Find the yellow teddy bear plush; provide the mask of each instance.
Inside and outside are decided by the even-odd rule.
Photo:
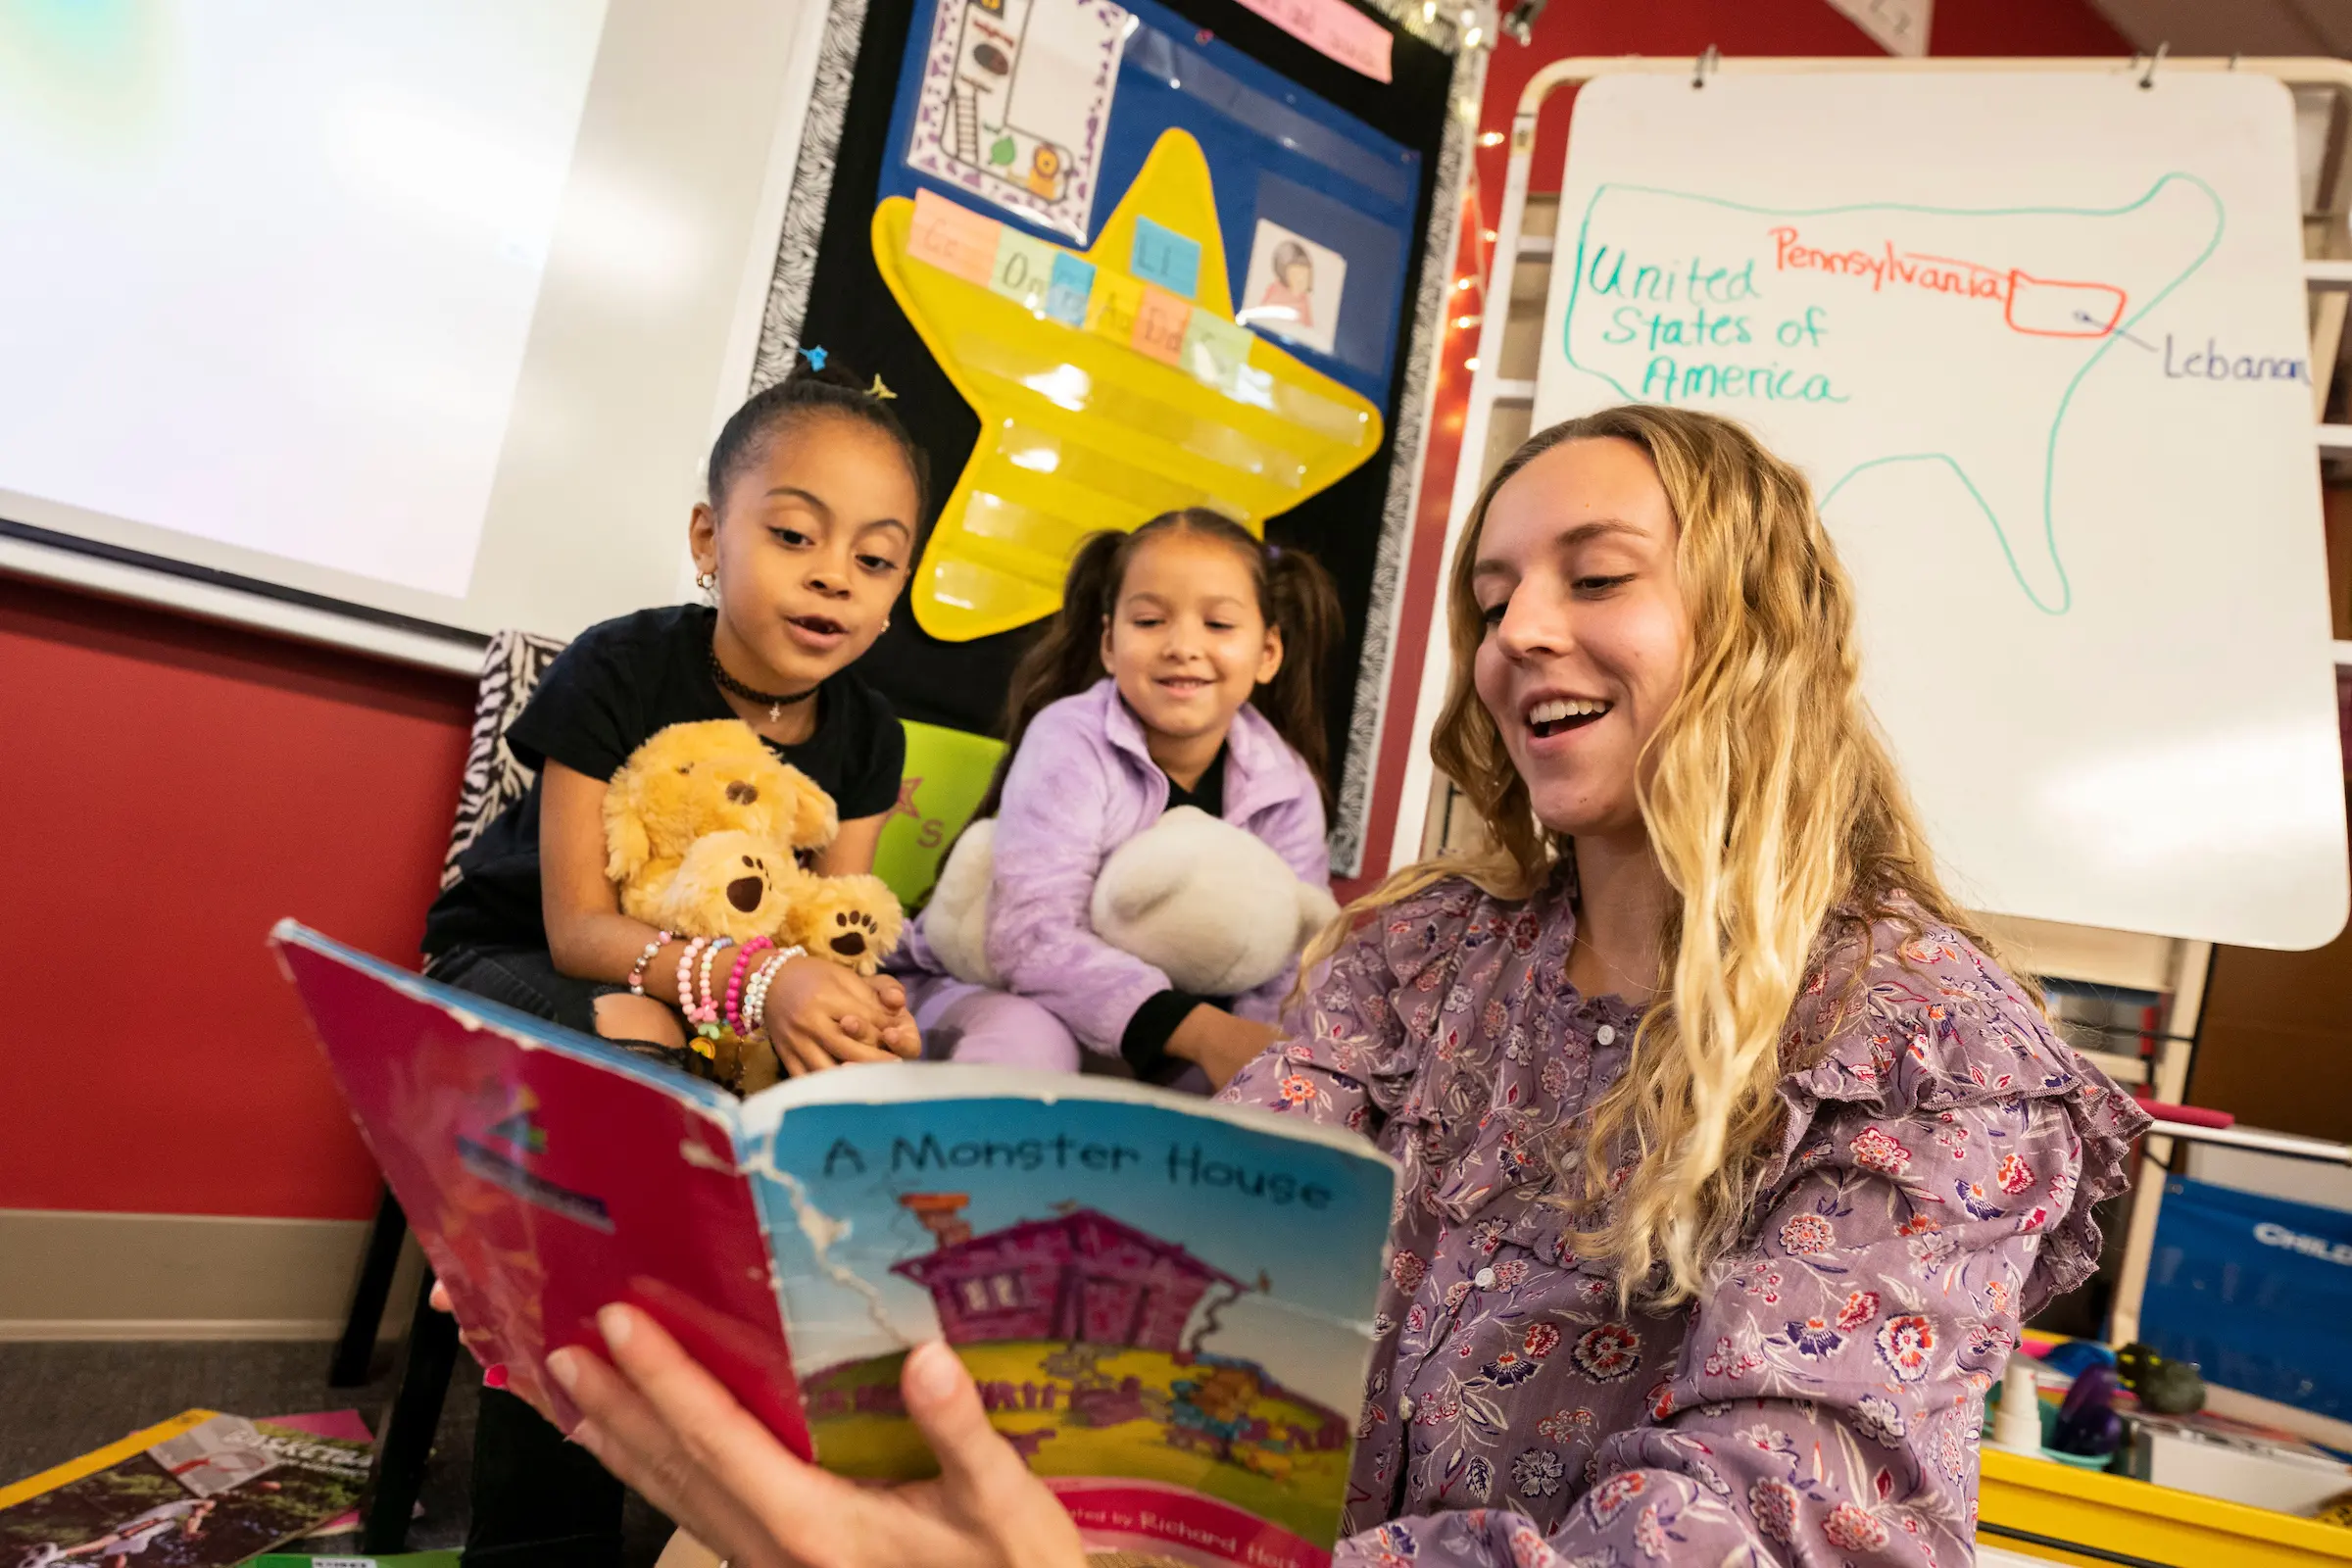
[[[610,781],[603,808],[608,851],[607,872],[619,891],[622,912],[653,924],[690,847],[709,834],[741,831],[791,861],[797,851],[821,849],[835,838],[839,824],[832,800],[803,773],[778,760],[749,726],[735,719],[675,724],[656,733],[635,751]],[[773,926],[738,932],[715,930],[701,934],[772,934]]]
[[[682,936],[768,937],[871,976],[901,937],[904,912],[885,884],[869,875],[821,878],[801,868],[798,852],[822,849],[839,831],[834,802],[805,774],[778,760],[748,724],[729,719],[670,725],[644,742],[610,782],[604,806],[609,876],[617,888],[623,913]]]

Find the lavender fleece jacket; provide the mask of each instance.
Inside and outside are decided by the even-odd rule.
[[[1162,971],[1102,940],[1092,929],[1090,907],[1097,875],[1108,854],[1165,814],[1170,782],[1150,758],[1141,724],[1106,677],[1088,691],[1051,705],[1036,716],[1009,767],[996,828],[987,953],[1009,990],[1046,1005],[1090,1048],[1115,1054],[1130,1017],[1147,1000],[1172,986]],[[1237,714],[1228,737],[1223,818],[1267,842],[1302,880],[1320,886],[1330,879],[1325,819],[1317,785],[1303,760],[1253,707],[1245,705]],[[1295,967],[1234,1003],[1238,1014],[1271,1023],[1294,983]],[[917,919],[889,967],[900,974],[944,974]]]

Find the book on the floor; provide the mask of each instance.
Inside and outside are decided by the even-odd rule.
[[[368,1477],[370,1447],[363,1425],[353,1438],[341,1415],[256,1420],[208,1410],[192,1410],[0,1491],[0,1568],[30,1568],[89,1564],[97,1568],[226,1568],[305,1533],[353,1507]]]
[[[295,1429],[313,1435],[356,1442],[365,1447],[372,1448],[372,1437],[360,1411],[344,1410],[274,1416],[263,1419],[273,1425]],[[357,1507],[343,1511],[305,1532],[304,1539],[345,1534],[358,1530],[363,1522]]]
[[[791,1448],[843,1475],[914,1479],[935,1469],[899,1397],[899,1370],[907,1348],[943,1337],[971,1368],[996,1426],[1054,1488],[1095,1547],[1258,1568],[1319,1568],[1338,1532],[1386,1248],[1396,1167],[1362,1139],[1309,1120],[1162,1092],[1116,1079],[921,1062],[858,1065],[786,1081],[744,1100],[599,1042],[405,972],[286,922],[272,936],[358,1122],[484,1362],[504,1364],[510,1386],[569,1427],[577,1413],[543,1371],[546,1353],[564,1345],[599,1346],[594,1311],[621,1299],[654,1314]]]

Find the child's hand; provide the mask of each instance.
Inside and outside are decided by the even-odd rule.
[[[919,1030],[906,1007],[906,996],[902,983],[888,975],[877,975],[867,980],[880,1004],[892,1015],[880,1032],[880,1042],[900,1057],[918,1058],[922,1050]],[[845,1030],[854,1034],[862,1026],[861,1020],[844,1019]]]
[[[765,1029],[786,1074],[796,1077],[848,1062],[890,1060],[912,1052],[895,1052],[890,1041],[913,1036],[913,1025],[904,1009],[904,992],[899,990],[897,1008],[886,1005],[875,984],[826,960],[803,956],[786,961],[766,994],[763,1008]]]
[[[1169,1054],[1200,1065],[1216,1089],[1221,1089],[1245,1066],[1285,1038],[1284,1030],[1238,1016],[1206,1004],[1194,1007],[1166,1044]]]

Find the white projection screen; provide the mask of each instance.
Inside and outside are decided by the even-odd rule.
[[[824,15],[816,0],[34,0],[0,11],[0,564],[435,662],[469,666],[480,634],[508,625],[566,638],[600,618],[677,596],[685,520],[707,441],[747,386]]]

